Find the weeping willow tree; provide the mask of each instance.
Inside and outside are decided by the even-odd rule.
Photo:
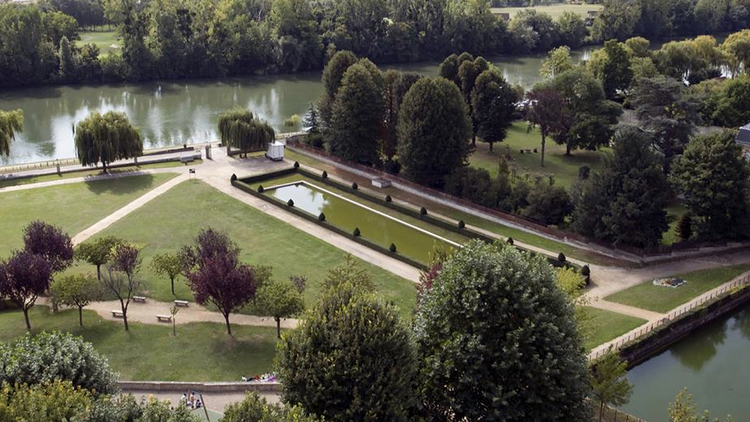
[[[90,165],[95,165],[100,161],[105,172],[108,164],[116,160],[132,158],[142,155],[143,149],[143,142],[137,129],[131,125],[125,113],[109,112],[103,115],[94,112],[76,126],[75,142],[76,150],[80,163],[85,166]]]
[[[23,130],[23,114],[21,110],[7,111],[0,110],[0,156],[4,155],[8,156],[10,152],[10,142],[15,139],[15,133]]]
[[[250,111],[242,108],[235,108],[226,111],[220,114],[218,126],[222,144],[227,147],[227,154],[229,154],[232,147],[239,149],[246,156],[249,151],[266,149],[269,142],[273,141],[275,137],[275,133],[272,127],[266,123],[256,119]]]

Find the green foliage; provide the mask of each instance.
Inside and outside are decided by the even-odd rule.
[[[750,222],[748,218],[750,185],[750,164],[744,159],[742,147],[736,143],[734,132],[727,131],[712,135],[696,136],[691,140],[682,156],[675,160],[670,178],[685,197],[684,203],[693,216],[692,224],[696,237],[702,240],[731,239],[750,235]]]
[[[287,206],[292,207],[294,206],[294,201],[291,199],[290,198],[287,202]]]
[[[79,311],[79,325],[83,327],[82,312],[82,308],[86,306],[98,297],[100,292],[96,279],[86,274],[77,274],[73,275],[66,275],[55,279],[50,286],[50,294],[54,303],[72,307],[77,307]]]
[[[729,35],[720,48],[728,55],[728,62],[734,74],[737,74],[741,72],[747,74],[748,72],[748,63],[750,63],[750,30],[744,28],[743,30]]]
[[[322,173],[321,177],[324,179],[328,178],[327,170],[326,172],[325,169]]]
[[[392,243],[389,248],[390,252],[392,253],[396,253],[397,251],[396,245],[393,243]]]
[[[562,46],[552,50],[547,54],[547,58],[543,62],[540,71],[540,75],[544,78],[553,79],[558,75],[573,68],[573,63],[570,54],[570,48],[567,46]]]
[[[560,225],[564,222],[566,217],[574,210],[569,195],[563,187],[552,185],[543,180],[539,180],[528,194],[527,199],[528,203],[527,207],[523,209],[523,215],[547,225]]]
[[[687,391],[687,389],[682,389],[675,398],[675,402],[669,404],[669,412],[670,422],[711,422],[710,414],[706,411],[702,415],[698,413],[695,406],[692,401],[692,396]],[[731,422],[734,420],[728,415],[725,422]],[[719,418],[714,418],[712,422],[719,422]]]
[[[742,75],[725,82],[715,96],[714,101],[716,102],[715,109],[711,116],[714,123],[721,126],[727,127],[738,128],[750,122],[750,75]]]
[[[357,262],[352,256],[347,254],[343,263],[330,269],[322,283],[322,287],[324,291],[331,290],[336,290],[340,285],[349,284],[359,289],[369,292],[373,292],[377,289],[375,282],[367,271],[360,268]]]
[[[47,422],[65,422],[73,420],[86,420],[93,398],[90,392],[78,386],[74,386],[70,381],[55,380],[32,385],[18,385],[12,388],[5,384],[0,390],[0,420],[7,422],[46,421]]]
[[[517,100],[516,93],[495,68],[486,70],[477,76],[470,97],[472,114],[478,136],[488,143],[492,152],[494,142],[500,142],[506,138],[508,129],[512,124],[515,107]]]
[[[153,257],[150,265],[154,272],[159,275],[169,277],[171,284],[171,289],[173,296],[175,293],[174,282],[176,277],[184,270],[184,263],[178,254],[170,253],[164,253],[162,254],[158,254]]]
[[[329,289],[297,329],[284,336],[277,346],[276,366],[283,386],[283,396],[288,403],[297,403],[308,412],[332,421],[408,421],[413,403],[417,361],[410,330],[400,319],[397,310],[374,295],[345,282],[336,289]]]
[[[630,86],[633,75],[630,57],[623,44],[614,40],[610,40],[605,42],[604,50],[606,54],[606,59],[604,63],[601,75],[597,75],[601,80],[606,97],[610,99],[614,98],[618,93],[623,91]]]
[[[424,78],[414,83],[406,94],[399,112],[398,133],[398,153],[400,163],[404,166],[407,176],[418,183],[434,186],[442,186],[444,177],[465,164],[468,154],[468,140],[471,134],[471,126],[467,108],[460,91],[456,85],[442,78],[433,79]],[[435,155],[434,151],[442,151]]]
[[[390,203],[391,201],[392,203],[392,199],[390,195],[386,195],[385,200],[385,201]]]
[[[421,207],[420,210],[420,215],[423,216],[427,215],[428,213],[426,208],[425,207]]]
[[[235,108],[226,111],[220,114],[218,120],[218,128],[222,145],[239,149],[243,152],[259,149],[265,149],[269,143],[275,139],[275,133],[272,127],[266,123],[254,118],[253,114],[248,110],[240,108]]]
[[[301,122],[300,116],[296,114],[292,114],[289,118],[285,119],[284,124],[286,127],[290,127],[293,128],[298,126]]]
[[[619,354],[615,351],[610,350],[604,357],[597,361],[594,367],[592,368],[591,381],[593,396],[600,404],[599,419],[601,421],[604,405],[621,406],[628,403],[633,390],[633,387],[627,378],[627,362],[621,360]]]
[[[318,220],[322,222],[325,221],[326,221],[326,217],[324,213],[321,212],[318,217]]]
[[[304,300],[302,295],[290,281],[285,282],[273,281],[264,285],[259,290],[257,303],[262,313],[273,317],[277,324],[277,337],[281,339],[280,322],[281,318],[289,318],[304,312]]]
[[[91,344],[69,334],[56,332],[50,333],[44,332],[35,336],[27,335],[10,343],[0,344],[0,361],[5,363],[0,369],[0,384],[16,385],[25,384],[33,385],[59,380],[72,382],[74,386],[89,390],[96,394],[110,394],[116,391],[116,375],[111,371],[106,359],[96,352]]]
[[[10,142],[15,139],[15,133],[23,130],[23,112],[20,110],[6,111],[0,110],[0,156],[4,155],[7,156],[10,152]]]
[[[263,186],[261,185],[259,185],[257,189],[257,190],[259,193],[263,193],[265,190]]]
[[[573,197],[574,208],[572,228],[581,234],[614,243],[646,248],[661,243],[662,233],[668,228],[665,209],[667,202],[671,199],[670,188],[663,173],[663,158],[652,149],[648,137],[635,128],[618,130],[613,146],[613,154],[605,157],[604,168],[596,175],[583,182],[581,191]]]
[[[75,136],[76,153],[81,164],[85,166],[95,165],[101,161],[104,172],[109,163],[118,160],[132,158],[143,154],[143,143],[139,131],[131,125],[126,114],[111,111],[102,115],[98,113],[93,113],[76,125]]]
[[[571,48],[577,48],[581,46],[588,32],[585,20],[580,14],[570,11],[564,11],[557,21],[560,33],[560,40],[562,44]]]
[[[361,232],[359,228],[357,227],[356,226],[353,232],[353,236],[355,237],[359,237],[361,234]]]
[[[681,240],[688,240],[692,237],[693,233],[692,224],[693,226],[692,217],[690,214],[684,214],[680,219],[675,229],[676,233]]]
[[[357,190],[358,188],[358,186],[356,182],[352,183],[351,187],[353,190]]]
[[[351,51],[338,51],[328,62],[323,71],[322,80],[325,91],[318,104],[318,108],[323,125],[326,128],[331,127],[331,123],[333,111],[332,109],[344,75],[348,68],[357,62],[357,58]]]
[[[465,222],[463,220],[459,220],[458,224],[458,228],[461,229],[465,228]]]
[[[565,263],[567,259],[564,253],[560,252],[558,256],[558,261],[562,263]]]
[[[268,403],[265,398],[260,398],[256,392],[250,392],[241,402],[233,403],[226,407],[223,418],[218,422],[313,422],[317,420],[315,417],[306,415],[304,411],[298,406],[291,407]]]
[[[430,289],[423,294],[415,321],[415,329],[420,360],[420,391],[427,412],[438,418],[497,421],[555,421],[586,420],[588,411],[584,401],[588,391],[586,361],[574,320],[573,303],[557,286],[553,270],[541,257],[523,253],[508,245],[501,243],[489,245],[475,239],[447,259]]]

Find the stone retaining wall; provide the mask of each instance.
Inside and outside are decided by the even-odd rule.
[[[229,382],[175,382],[153,381],[118,381],[119,388],[124,392],[134,391],[163,392],[183,392],[195,390],[204,393],[238,393],[256,391],[254,392],[275,393],[280,393],[280,386],[279,382],[267,383]]]

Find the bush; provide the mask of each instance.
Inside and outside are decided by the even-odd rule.
[[[508,237],[510,238],[507,238],[507,243],[511,245],[514,245],[514,239],[512,237]]]
[[[95,390],[96,394],[111,394],[117,391],[116,374],[112,372],[106,359],[93,349],[92,345],[68,333],[54,332],[50,333],[44,332],[34,336],[27,335],[10,343],[0,345],[0,385],[5,383],[9,385],[22,384],[34,385],[59,380],[72,382],[74,386],[90,390]]]
[[[421,207],[420,212],[420,216],[424,216],[428,214],[427,209],[425,207]]]
[[[566,261],[566,255],[565,257],[564,253],[560,252],[558,256],[558,261],[561,263],[565,263]]]
[[[287,203],[287,204],[289,207],[293,207],[294,205],[294,201],[291,199],[289,199]]]
[[[299,126],[301,120],[299,116],[300,115],[294,114],[289,117],[289,118],[285,119],[284,125],[288,127],[295,127]]]
[[[385,162],[383,167],[386,172],[390,174],[394,174],[395,175],[399,173],[401,169],[401,166],[397,161],[393,160],[389,160]]]
[[[527,207],[523,211],[523,215],[534,220],[547,225],[560,225],[565,221],[565,217],[569,215],[573,210],[573,206],[570,197],[564,188],[560,186],[553,186],[540,179],[536,184],[527,197],[528,203]]]
[[[397,250],[396,245],[393,243],[392,243],[389,248],[390,252],[395,253]]]
[[[682,216],[677,225],[675,229],[677,234],[681,240],[688,240],[692,237],[693,233],[692,226],[693,224],[692,217],[688,214]]]
[[[390,195],[386,195],[385,200],[388,203],[392,202],[392,199]]]
[[[297,169],[301,166],[300,165],[296,160],[294,163],[294,168]]]
[[[264,187],[262,185],[259,185],[258,189],[257,187],[257,191],[260,193],[263,193],[264,191]]]
[[[325,169],[322,173],[322,178],[324,179],[328,178],[327,170],[326,172]]]
[[[302,142],[313,147],[318,148],[323,148],[325,140],[321,133],[310,133],[302,138]]]
[[[233,173],[231,177],[230,176],[230,181],[232,181],[232,182],[237,180],[238,179],[236,175],[236,174]]]
[[[361,234],[360,228],[356,227],[353,232],[353,234],[355,237],[359,237]]]
[[[355,181],[354,183],[352,183],[351,187],[353,190],[357,190],[358,189],[358,185]]]
[[[326,217],[324,213],[321,212],[318,217],[318,220],[322,222],[326,221]]]
[[[492,178],[487,170],[470,167],[462,167],[457,169],[450,175],[446,179],[444,190],[448,194],[462,198],[481,205],[489,206],[493,206],[492,201],[489,197],[488,193],[492,184]]]
[[[584,265],[581,270],[581,275],[586,278],[587,282],[590,280],[590,272],[591,274],[590,268],[588,265]]]
[[[463,220],[459,220],[458,224],[458,228],[461,229],[465,228],[465,222]]]

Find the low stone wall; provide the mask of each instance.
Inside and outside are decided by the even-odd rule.
[[[233,393],[252,392],[278,393],[282,390],[278,382],[261,383],[241,382],[175,382],[153,381],[118,381],[119,388],[124,392],[138,391],[159,392],[184,392],[194,390],[203,393]]]

